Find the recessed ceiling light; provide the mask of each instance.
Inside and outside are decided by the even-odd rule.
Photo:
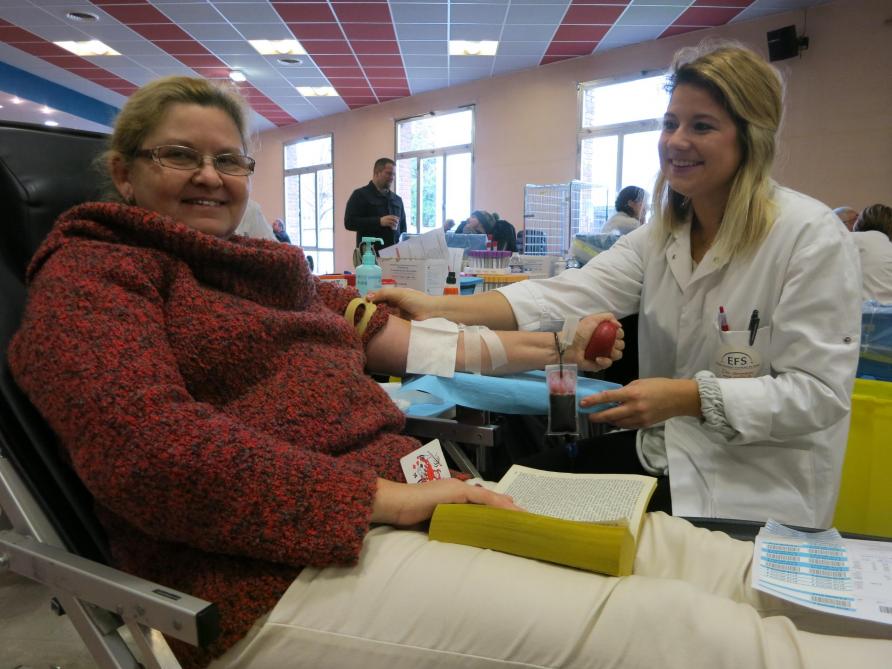
[[[4,108],[4,106],[2,105],[0,105],[0,109]]]
[[[297,86],[296,89],[302,95],[306,97],[338,97],[338,94],[333,87],[315,87]]]
[[[121,54],[99,40],[91,40],[87,41],[62,41],[54,42],[56,45],[76,55],[84,57],[91,56],[119,56]]]
[[[262,55],[304,55],[307,53],[299,41],[292,39],[287,39],[283,40],[249,40],[249,43]]]
[[[482,56],[495,56],[498,46],[498,41],[477,41],[449,40],[449,55]]]
[[[17,97],[13,97],[11,100],[12,103],[18,105],[23,103],[24,101],[16,96]]]
[[[52,114],[54,110],[48,107],[49,106],[45,106],[40,110],[45,114]]]
[[[71,11],[66,14],[66,18],[75,21],[88,22],[99,21],[99,16],[88,12],[78,11]]]
[[[277,62],[281,64],[290,66],[299,65],[303,63],[301,59],[293,57],[286,56],[277,58]]]
[[[43,123],[47,126],[54,127],[59,125],[59,123],[55,121],[49,120],[48,120]]]
[[[248,80],[245,74],[239,70],[231,70],[229,73],[229,77],[232,81],[237,82],[244,82]]]

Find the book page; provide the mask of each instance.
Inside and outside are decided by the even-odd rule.
[[[635,529],[655,485],[655,479],[647,476],[602,474],[573,474],[549,472],[513,465],[497,485],[497,491],[512,496],[516,504],[531,513],[569,520],[607,524],[634,525]]]

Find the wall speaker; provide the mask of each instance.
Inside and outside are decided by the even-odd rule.
[[[796,33],[796,29],[794,25],[791,25],[767,32],[767,37],[769,56],[769,61],[773,62],[790,58],[797,56],[802,48],[807,48],[808,44],[808,38],[799,38]]]

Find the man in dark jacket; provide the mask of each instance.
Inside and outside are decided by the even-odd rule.
[[[345,228],[356,232],[356,243],[358,248],[363,236],[379,237],[384,240],[383,247],[375,243],[376,249],[393,245],[398,241],[400,234],[407,230],[404,207],[401,198],[390,190],[394,177],[395,162],[388,158],[379,158],[374,165],[372,180],[365,186],[354,190],[347,203],[345,211]]]

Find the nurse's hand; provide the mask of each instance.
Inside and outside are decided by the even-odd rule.
[[[622,428],[644,428],[661,422],[675,416],[701,416],[699,392],[697,382],[692,379],[647,378],[636,380],[619,389],[605,391],[583,398],[579,405],[585,407],[602,403],[617,403],[617,406],[589,415],[589,420],[594,423],[603,423],[615,425]]]
[[[382,288],[368,294],[368,299],[377,305],[383,303],[392,308],[398,309],[401,317],[407,320],[420,321],[440,315],[435,309],[436,298],[420,291],[407,288]]]

